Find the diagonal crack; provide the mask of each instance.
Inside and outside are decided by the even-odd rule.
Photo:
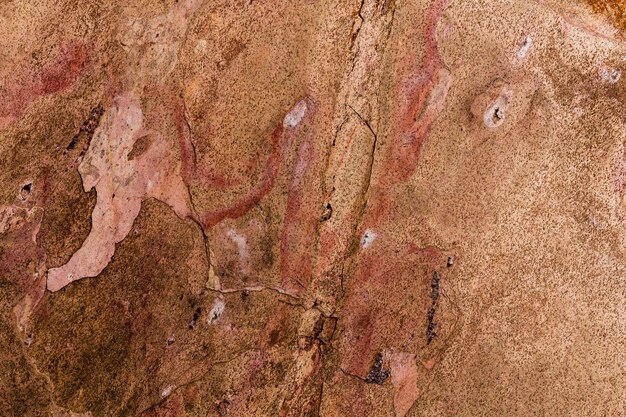
[[[363,378],[355,374],[353,374],[345,370],[341,367],[338,367],[339,371],[345,375],[351,378],[356,379],[360,381],[365,383],[366,382],[365,378]]]

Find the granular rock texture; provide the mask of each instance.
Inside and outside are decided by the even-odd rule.
[[[471,0],[165,0],[27,1],[0,1],[0,416],[105,417],[318,416],[626,416],[626,79],[626,3],[622,0]]]

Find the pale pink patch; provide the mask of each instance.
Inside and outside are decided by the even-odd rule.
[[[142,200],[147,197],[154,197],[169,204],[179,217],[184,218],[190,215],[189,203],[185,185],[172,166],[173,155],[159,133],[142,130],[143,114],[138,102],[131,94],[123,94],[115,98],[114,103],[106,112],[85,156],[79,167],[85,191],[89,191],[95,186],[97,193],[97,202],[92,214],[92,229],[81,247],[66,264],[48,271],[48,289],[55,292],[73,281],[86,277],[95,277],[106,267],[113,255],[116,244],[125,238],[139,212]],[[147,151],[133,159],[128,159],[136,140],[147,135],[153,135],[153,139]]]
[[[250,255],[247,240],[245,236],[236,232],[234,229],[230,229],[227,231],[227,235],[231,240],[236,245],[239,259],[240,268],[244,274],[250,274],[251,270],[250,265]]]
[[[394,407],[396,416],[403,417],[410,409],[419,396],[419,389],[417,385],[418,377],[418,369],[416,363],[416,355],[403,352],[399,352],[390,354],[391,381],[394,387]]]
[[[292,181],[290,185],[281,239],[281,275],[283,288],[297,292],[304,291],[311,278],[312,268],[312,255],[314,251],[316,229],[319,218],[319,206],[321,198],[315,190],[307,189],[306,185],[312,181],[310,169],[316,156],[313,141],[313,133],[310,129],[298,148],[298,156]],[[298,125],[306,116],[311,120],[316,111],[315,104],[310,100],[305,98],[298,102],[285,118],[285,125],[293,124]]]

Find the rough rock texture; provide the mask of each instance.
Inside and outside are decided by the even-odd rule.
[[[0,6],[0,416],[100,417],[291,416],[626,416],[626,95],[626,3],[622,0],[413,0],[226,0],[7,1]]]

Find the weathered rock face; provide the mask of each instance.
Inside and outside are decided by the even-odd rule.
[[[295,416],[626,415],[626,350],[626,88],[620,72],[626,65],[626,5],[623,1],[485,0],[262,1],[152,0],[78,2],[65,0],[0,3],[0,416]]]

